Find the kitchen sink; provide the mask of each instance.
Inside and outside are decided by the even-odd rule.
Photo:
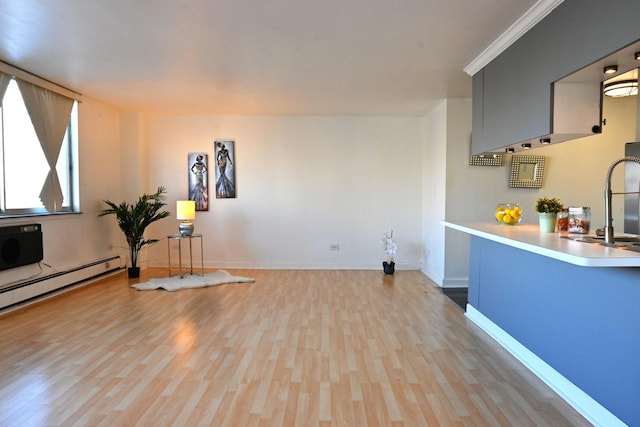
[[[564,235],[560,237],[571,240],[585,243],[602,245],[619,249],[635,251],[640,253],[640,236],[631,236],[627,235],[623,236],[614,236],[614,243],[606,244],[604,236],[567,235]]]

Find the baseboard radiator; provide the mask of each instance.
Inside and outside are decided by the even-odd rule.
[[[82,282],[88,281],[124,268],[121,257],[119,256],[114,256],[73,268],[5,286],[0,289],[0,309],[4,309],[11,306],[46,296]]]

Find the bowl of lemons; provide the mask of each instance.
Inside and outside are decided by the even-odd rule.
[[[512,225],[516,225],[521,222],[522,216],[522,211],[519,205],[515,203],[501,203],[496,206],[494,218],[499,224]]]

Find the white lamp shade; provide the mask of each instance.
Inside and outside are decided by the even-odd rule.
[[[190,200],[186,201],[177,201],[176,209],[178,214],[176,215],[178,220],[191,220],[195,219],[195,201]]]

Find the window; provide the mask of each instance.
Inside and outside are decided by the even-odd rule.
[[[20,82],[0,72],[0,95],[5,87],[0,106],[1,121],[0,182],[0,215],[11,216],[15,215],[42,214],[74,211],[73,176],[73,147],[75,143],[77,110],[75,101],[28,83]],[[36,117],[36,123],[40,122],[40,132],[42,137],[56,140],[41,142],[30,116]],[[50,168],[47,156],[55,157],[58,150],[54,171]]]

